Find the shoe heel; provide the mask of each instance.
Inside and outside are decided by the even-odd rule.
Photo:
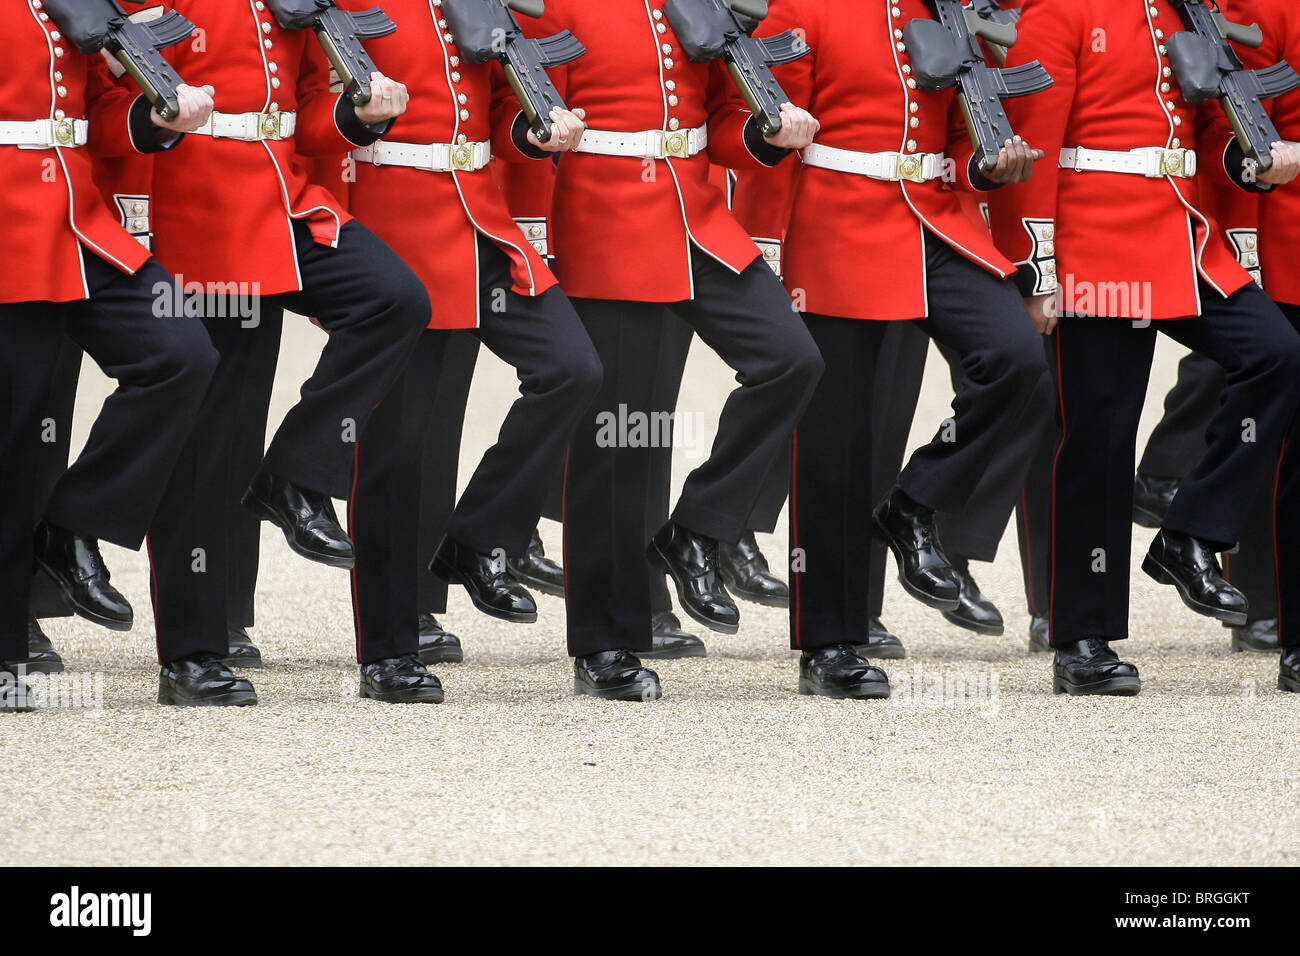
[[[455,572],[452,566],[439,554],[436,553],[429,566],[429,571],[442,580],[447,583],[453,583],[455,579]]]
[[[1166,585],[1171,585],[1175,584],[1173,577],[1158,563],[1149,555],[1143,561],[1142,568],[1144,572],[1158,583]]]
[[[1069,694],[1069,689],[1064,681],[1059,678],[1054,678],[1053,683],[1053,691],[1054,695]]]

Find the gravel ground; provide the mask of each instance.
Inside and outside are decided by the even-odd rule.
[[[1300,864],[1300,701],[1276,692],[1274,657],[1228,654],[1226,631],[1194,615],[1139,574],[1134,577],[1133,634],[1126,652],[1142,668],[1146,689],[1135,699],[1068,699],[1051,695],[1048,657],[1025,654],[1027,625],[1013,535],[993,566],[977,566],[978,578],[1008,618],[1007,635],[992,639],[960,632],[889,584],[885,620],[904,638],[912,657],[886,664],[896,689],[889,702],[838,702],[798,697],[783,611],[745,606],[738,636],[708,635],[709,659],[659,664],[667,697],[652,705],[606,703],[572,697],[560,600],[542,596],[540,622],[519,627],[483,618],[458,594],[444,622],[464,638],[468,663],[438,669],[449,695],[443,706],[392,706],[357,700],[346,577],[298,559],[267,529],[256,630],[269,669],[252,674],[262,699],[258,708],[199,712],[158,707],[144,556],[106,547],[106,558],[138,613],[136,632],[117,635],[76,620],[50,622],[48,630],[76,673],[102,692],[102,708],[51,708],[37,714],[0,717],[0,744],[10,766],[0,863],[77,864],[663,864]],[[681,409],[698,415],[700,440],[678,454],[678,479],[702,454],[731,377],[713,356],[696,349]],[[507,369],[485,355],[475,387],[463,461],[473,466],[516,391]],[[274,416],[283,414],[321,345],[319,332],[295,322],[288,330]],[[946,372],[932,363],[915,439],[947,414]],[[1143,432],[1152,424],[1179,353],[1162,343]],[[82,434],[106,387],[98,372],[88,368],[79,424]],[[771,557],[784,550],[784,527],[761,543]],[[559,528],[542,528],[548,547],[558,551]],[[1135,550],[1144,549],[1151,533],[1138,529]]]

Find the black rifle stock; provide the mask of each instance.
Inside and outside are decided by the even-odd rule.
[[[775,135],[782,127],[780,109],[789,99],[772,73],[771,67],[796,61],[811,52],[806,42],[793,31],[786,31],[776,36],[759,39],[751,35],[768,12],[766,0],[668,0],[663,10],[688,57],[694,62],[707,62],[720,58],[725,60],[728,70],[765,136]]]
[[[538,19],[544,12],[544,0],[443,0],[442,12],[463,58],[469,63],[476,64],[498,60],[520,104],[530,128],[539,142],[546,143],[551,135],[550,113],[554,109],[568,109],[546,70],[575,60],[586,54],[586,48],[567,30],[547,38],[535,39],[525,37],[515,16],[516,11]]]
[[[981,171],[987,173],[996,165],[1001,148],[1014,134],[1001,100],[1029,95],[1049,89],[1055,81],[1037,60],[1011,69],[992,69],[986,64],[977,37],[1006,50],[1017,42],[1015,22],[993,22],[964,7],[959,0],[927,0],[938,20],[915,18],[904,27],[904,39],[918,87],[927,91],[956,87],[966,123],[978,156]]]
[[[1245,25],[1232,22],[1201,0],[1172,0],[1186,28],[1165,40],[1171,65],[1185,99],[1194,104],[1204,103],[1217,98],[1247,159],[1255,164],[1256,171],[1267,171],[1272,165],[1271,148],[1281,138],[1262,102],[1300,87],[1300,75],[1284,60],[1266,69],[1246,71],[1230,40],[1255,49],[1263,44],[1263,34],[1258,24]]]
[[[354,13],[339,10],[334,0],[265,0],[280,26],[292,30],[310,30],[315,33],[331,64],[343,83],[347,94],[354,104],[361,106],[371,101],[371,74],[378,71],[361,41],[391,35],[398,27],[380,8],[374,8]]]
[[[133,22],[116,0],[46,0],[44,8],[66,37],[86,56],[105,50],[118,61],[144,93],[164,120],[174,120],[179,114],[178,89],[183,81],[159,52],[182,41],[194,33],[194,25],[179,13],[172,11],[148,23]]]

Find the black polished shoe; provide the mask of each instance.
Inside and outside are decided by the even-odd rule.
[[[1282,649],[1280,657],[1280,665],[1278,683],[1278,689],[1283,692],[1300,693],[1300,645],[1294,645]]]
[[[223,660],[227,666],[248,669],[261,669],[263,665],[262,657],[259,649],[251,640],[245,628],[239,627],[229,629],[228,640],[228,654]]]
[[[640,652],[640,657],[659,659],[676,659],[692,657],[707,657],[707,650],[702,640],[697,636],[683,630],[681,623],[675,614],[669,611],[652,615],[652,650]]]
[[[890,697],[890,687],[887,676],[883,670],[872,665],[849,644],[837,644],[802,652],[799,665],[799,694],[804,695],[821,696],[839,699],[878,699]]]
[[[355,562],[353,543],[339,523],[329,495],[301,488],[263,468],[254,478],[242,499],[243,505],[259,517],[274,524],[281,529],[290,548],[302,557],[332,567],[351,569]]]
[[[638,657],[628,651],[620,649],[595,653],[574,659],[574,692],[578,695],[586,695],[608,700],[650,701],[660,699],[662,691],[658,676],[655,672],[642,666]]]
[[[908,497],[901,488],[895,487],[888,497],[876,509],[873,516],[874,531],[877,538],[886,544],[893,553],[897,563],[900,583],[909,594],[927,606],[943,611],[955,610],[959,607],[961,584],[959,577],[945,554],[935,526],[933,510],[920,505]]]
[[[864,643],[853,645],[855,650],[861,657],[879,659],[906,659],[906,650],[900,639],[891,633],[884,625],[880,618],[872,618],[869,623],[868,634],[868,640]]]
[[[445,582],[461,584],[466,590],[474,606],[487,615],[515,623],[534,623],[538,618],[537,606],[531,594],[515,580],[506,561],[462,545],[445,536],[437,548],[429,569]]]
[[[771,572],[767,560],[759,548],[753,531],[746,531],[735,545],[718,542],[718,570],[729,592],[739,598],[760,605],[785,608],[789,606],[789,592],[787,584]]]
[[[256,704],[258,699],[251,682],[234,674],[218,655],[210,653],[203,653],[163,664],[160,670],[158,704],[182,706],[247,706]]]
[[[1278,620],[1274,618],[1248,622],[1245,626],[1231,627],[1230,651],[1235,652],[1277,652],[1279,645],[1279,633]]]
[[[699,535],[669,520],[653,538],[647,550],[647,557],[652,566],[668,575],[675,585],[680,606],[698,623],[721,633],[732,634],[738,632],[740,615],[718,572],[718,546],[716,540]]]
[[[35,702],[30,690],[19,675],[20,666],[0,661],[0,713],[23,713],[35,710]]]
[[[97,541],[42,522],[35,534],[35,558],[37,566],[54,584],[78,616],[112,630],[129,631],[133,625],[133,610],[126,598],[110,584],[110,575],[103,562]]]
[[[21,664],[25,666],[27,673],[57,674],[65,670],[64,662],[41,627],[38,620],[34,617],[28,616],[28,657]]]
[[[1248,620],[1248,599],[1225,579],[1217,557],[1213,550],[1191,536],[1162,529],[1155,538],[1143,563],[1144,572],[1161,584],[1174,585],[1186,606],[1197,612],[1235,626],[1245,625]]]
[[[1053,692],[1057,694],[1087,695],[1135,696],[1142,687],[1137,668],[1129,662],[1121,661],[1105,640],[1090,638],[1055,648]]]
[[[442,663],[459,663],[463,661],[463,649],[458,637],[454,634],[445,631],[433,614],[422,613],[418,617],[419,644],[418,657],[421,663],[426,665]]]
[[[509,567],[515,578],[524,585],[548,595],[560,597],[565,597],[565,579],[563,567],[546,556],[540,534],[535,528],[524,556],[518,560],[509,560]]]
[[[959,605],[956,609],[943,612],[944,618],[954,625],[983,635],[998,636],[1004,633],[1004,619],[995,604],[984,595],[969,570],[969,565],[959,561],[953,565],[960,581]]]
[[[1051,652],[1055,649],[1051,647],[1049,618],[1043,616],[1031,616],[1031,620],[1029,632],[1029,644],[1028,649],[1030,653]]]
[[[1138,472],[1135,477],[1134,490],[1133,522],[1141,526],[1154,529],[1160,529],[1180,485],[1180,479],[1159,478]]]
[[[415,654],[383,659],[361,666],[359,697],[390,703],[429,703],[438,704],[444,702],[444,691],[437,677],[428,671]]]

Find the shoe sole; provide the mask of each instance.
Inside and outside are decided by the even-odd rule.
[[[280,529],[288,545],[293,552],[306,559],[326,566],[349,570],[355,567],[355,558],[347,558],[313,551],[304,547],[295,540],[290,529],[286,528],[272,508],[249,491],[242,499],[242,505],[260,519],[268,522]]]
[[[724,583],[727,587],[730,594],[734,597],[756,605],[779,608],[789,608],[789,602],[788,594],[785,598],[762,595],[736,588],[724,579]]]
[[[0,714],[6,714],[29,713],[34,712],[38,709],[33,705],[14,706],[5,705],[0,707]]]
[[[1182,584],[1157,560],[1148,554],[1142,564],[1143,571],[1158,583],[1173,586],[1186,606],[1197,613],[1223,622],[1233,626],[1243,626],[1248,623],[1248,614],[1244,612],[1235,612],[1202,604],[1192,599]]]
[[[1278,653],[1280,645],[1276,643],[1269,645],[1265,645],[1246,640],[1234,635],[1230,638],[1230,651],[1236,653],[1244,652],[1257,653]]]
[[[359,691],[358,698],[387,703],[413,703],[442,704],[445,699],[445,692],[425,690],[417,691],[405,691],[386,693],[380,693],[362,686]]]
[[[576,678],[574,682],[574,694],[580,696],[587,696],[604,700],[627,701],[653,701],[662,698],[662,687],[654,683],[652,695],[647,693],[647,686],[643,683],[628,684],[610,688],[595,688]]]
[[[417,656],[421,663],[425,665],[449,663],[462,663],[464,658],[463,651],[459,649],[453,650],[443,650],[428,652],[419,652]]]
[[[905,646],[893,646],[883,650],[864,644],[855,646],[855,651],[859,656],[870,659],[889,660],[897,660],[906,659],[907,655]]]
[[[643,659],[669,660],[707,657],[707,646],[699,645],[668,650],[658,651],[636,651],[636,657]]]
[[[1108,679],[1087,684],[1074,684],[1055,676],[1053,684],[1053,694],[1066,694],[1072,696],[1135,696],[1140,692],[1142,685],[1140,678],[1121,677]]]
[[[178,697],[169,691],[160,688],[158,695],[158,704],[166,706],[191,707],[233,707],[254,706],[259,702],[255,692],[235,692],[196,699]]]
[[[1161,516],[1139,505],[1135,505],[1133,511],[1133,523],[1143,527],[1157,530],[1162,527],[1164,518]]]
[[[800,677],[798,691],[800,695],[824,697],[830,699],[887,699],[890,695],[890,685],[886,682],[865,682],[841,688],[828,689],[806,678]]]
[[[260,659],[253,661],[246,661],[230,657],[222,658],[222,663],[231,668],[260,670],[265,668],[264,662]]]
[[[708,617],[694,608],[687,600],[683,586],[671,569],[669,562],[665,559],[657,546],[652,542],[647,557],[655,568],[665,574],[673,583],[678,596],[679,606],[695,621],[705,627],[716,632],[731,635],[739,632],[739,624],[727,624]]]
[[[128,632],[133,629],[134,618],[124,622],[102,616],[76,602],[71,591],[40,557],[35,558],[38,567],[54,585],[68,605],[76,615],[93,623],[111,630],[122,632]]]
[[[1291,693],[1300,693],[1300,680],[1293,679],[1279,673],[1277,686],[1279,691]]]
[[[992,636],[1002,636],[1005,631],[1005,625],[993,625],[983,624],[961,617],[950,611],[943,613],[943,617],[950,623],[961,628],[983,635]]]
[[[66,669],[66,665],[61,660],[60,662],[30,663],[23,664],[26,673],[48,675],[63,673]]]
[[[908,581],[901,569],[904,563],[901,550],[877,519],[873,517],[873,536],[890,550],[899,569],[897,578],[906,593],[924,605],[940,611],[952,611],[960,606],[960,598],[944,599],[927,593]]]
[[[472,603],[483,614],[512,623],[534,624],[538,619],[538,612],[524,613],[504,611],[488,605],[467,583],[466,577],[440,557],[435,556],[430,566],[430,571],[445,582],[457,584],[464,588]]]
[[[566,596],[564,584],[557,585],[531,575],[522,574],[511,565],[511,573],[521,584],[533,590],[552,596],[562,598]]]

